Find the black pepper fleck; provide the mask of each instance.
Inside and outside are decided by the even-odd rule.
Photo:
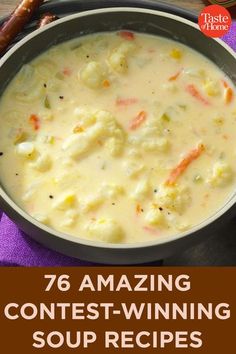
[[[144,209],[141,209],[141,212],[144,212]]]
[[[2,152],[0,152],[0,156],[3,156],[4,153]]]
[[[49,198],[52,199],[54,198],[53,195],[49,195]]]
[[[59,96],[59,97],[62,101],[64,98],[64,96]]]
[[[115,203],[112,203],[112,205],[115,205]]]
[[[157,189],[154,189],[154,193],[157,193]]]
[[[86,54],[86,58],[89,58],[91,56],[87,55]]]
[[[19,176],[19,174],[17,173],[14,175]]]
[[[158,208],[160,209],[158,210],[163,211],[163,208],[161,207]]]
[[[45,87],[43,88],[47,88],[47,84],[45,82],[43,86]]]

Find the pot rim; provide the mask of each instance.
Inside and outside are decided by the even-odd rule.
[[[61,232],[42,224],[29,215],[14,202],[3,189],[0,185],[0,196],[8,205],[11,208],[25,220],[39,229],[61,239],[86,246],[104,249],[135,249],[146,248],[171,243],[192,235],[209,226],[220,218],[234,206],[236,197],[235,190],[230,196],[223,206],[208,218],[187,231],[171,236],[160,237],[152,241],[133,243],[105,243],[98,241],[93,241]],[[103,13],[120,12],[133,12],[146,13],[171,19],[185,24],[194,28],[201,33],[199,26],[195,23],[179,16],[167,12],[144,8],[134,7],[107,7],[102,9],[88,10],[84,11],[64,17],[53,22],[42,28],[37,29],[23,38],[10,49],[0,60],[0,69],[8,59],[21,47],[26,43],[43,32],[48,31],[52,28],[59,26],[63,23],[79,18]],[[236,54],[225,42],[218,38],[211,38],[209,39],[217,42],[236,59]]]

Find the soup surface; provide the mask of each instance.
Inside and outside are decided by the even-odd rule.
[[[149,35],[122,31],[85,36],[54,47],[23,67],[6,89],[0,100],[0,178],[3,186],[16,203],[37,220],[57,230],[87,239],[115,243],[129,243],[154,240],[164,236],[172,236],[189,229],[211,216],[223,205],[235,187],[236,118],[235,89],[230,79],[210,61],[190,48],[173,41]]]

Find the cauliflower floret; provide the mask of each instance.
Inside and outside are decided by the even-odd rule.
[[[116,51],[112,53],[108,59],[108,62],[114,71],[116,71],[119,73],[124,73],[127,71],[128,67],[128,65],[126,57],[122,52]]]
[[[218,163],[217,161],[213,167],[212,175],[209,180],[209,182],[212,186],[217,187],[223,187],[225,186],[232,181],[233,177],[233,172],[231,167],[225,162],[223,162],[219,161]]]
[[[106,132],[106,127],[100,122],[98,122],[96,123],[88,129],[87,133],[88,139],[90,139],[91,144],[94,140],[95,140],[103,136]]]
[[[158,204],[169,209],[177,212],[180,213],[184,212],[185,210],[189,205],[191,200],[190,196],[190,192],[188,188],[180,186],[169,186],[161,185],[156,194],[156,200]]]
[[[137,45],[133,42],[129,41],[124,41],[126,42],[122,42],[121,45],[115,50],[118,52],[125,55],[131,54],[133,52],[137,49]]]
[[[124,41],[112,52],[108,59],[108,63],[114,71],[118,72],[119,73],[124,73],[127,71],[128,67],[127,56],[134,52],[137,47],[137,45],[136,44],[132,42]]]
[[[100,111],[95,112],[96,121],[101,123],[106,126],[106,129],[114,129],[115,126],[116,128],[117,123],[113,115],[108,111],[102,110],[98,110]]]
[[[53,209],[64,210],[62,211],[67,210],[74,206],[74,205],[76,201],[76,196],[74,192],[65,192],[57,198],[53,204]]]
[[[147,179],[139,181],[134,191],[131,195],[131,197],[135,200],[140,201],[144,199],[149,195],[150,189],[150,185]]]
[[[142,150],[149,151],[155,151],[166,152],[168,149],[170,145],[169,141],[166,137],[162,136],[163,132],[163,126],[160,117],[152,116],[151,116],[149,120],[143,124],[143,126],[136,132],[128,137],[128,142],[134,146],[139,145],[139,149],[141,145],[142,149]]]
[[[91,61],[82,69],[79,75],[81,79],[85,85],[92,89],[95,89],[102,86],[102,83],[106,76],[106,72],[102,65],[98,62],[94,61]]]
[[[93,111],[89,109],[82,107],[77,107],[74,111],[74,115],[78,118],[80,125],[86,128],[92,125],[96,122],[96,119]]]
[[[105,146],[112,156],[116,156],[120,154],[122,152],[124,143],[125,136],[124,132],[117,122],[113,115],[110,112],[101,110],[102,111],[97,111],[95,115],[96,116],[97,124],[100,124],[102,128],[103,126],[104,131],[105,132],[103,132],[107,139]]]
[[[107,139],[105,146],[107,150],[111,155],[112,156],[117,156],[121,154],[123,150],[124,144],[123,146],[123,141],[114,137],[112,137]]]
[[[32,167],[41,172],[45,172],[49,170],[50,169],[52,165],[52,161],[50,157],[47,153],[42,153],[32,165]]]
[[[125,135],[121,127],[119,126],[114,117],[110,112],[102,110],[97,111],[91,111],[82,115],[86,121],[88,116],[91,118],[89,124],[87,127],[86,131],[81,130],[78,135],[76,131],[63,142],[62,149],[68,152],[68,156],[73,158],[77,158],[81,155],[85,153],[94,146],[95,141],[98,139],[106,139],[112,138],[112,140],[108,141],[107,145],[110,151],[111,155],[115,155],[120,153],[122,151]]]
[[[16,148],[16,153],[21,156],[30,158],[35,151],[35,147],[34,143],[30,142],[23,142],[19,144],[18,144]]]
[[[62,150],[66,151],[68,156],[73,158],[77,158],[88,151],[91,143],[87,133],[83,133],[83,132],[79,134],[73,134],[66,138],[62,145]]]
[[[146,213],[145,218],[146,222],[150,225],[154,226],[158,226],[162,227],[166,226],[166,219],[163,213],[159,208],[155,207],[152,206],[148,212]]]
[[[102,110],[95,112],[96,121],[104,126],[104,128],[109,136],[114,136],[118,138],[123,139],[124,137],[124,133],[122,129],[118,124],[115,118],[109,111]]]
[[[96,240],[109,243],[118,243],[123,241],[124,237],[124,233],[122,229],[118,223],[115,220],[111,219],[98,219],[98,220],[91,222],[86,228],[90,237],[95,240]]]

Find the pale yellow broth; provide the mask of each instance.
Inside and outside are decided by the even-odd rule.
[[[22,68],[8,86],[0,100],[0,179],[7,192],[18,205],[37,220],[57,230],[86,239],[112,243],[131,243],[157,240],[165,236],[172,236],[192,228],[216,212],[233,192],[235,187],[236,118],[235,87],[226,75],[204,56],[179,43],[151,35],[126,32],[113,32],[90,35],[55,46]]]

